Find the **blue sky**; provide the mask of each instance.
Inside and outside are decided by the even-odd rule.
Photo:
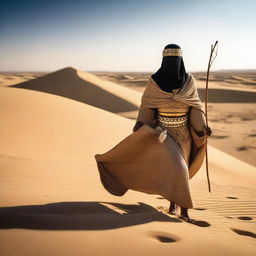
[[[213,1],[203,0],[190,1],[184,0],[175,1],[171,0],[118,0],[99,0],[89,1],[75,0],[71,1],[43,0],[26,1],[0,0],[0,33],[1,37],[0,50],[0,71],[52,71],[68,66],[90,71],[154,71],[160,67],[162,56],[162,50],[166,44],[173,43],[179,44],[182,48],[185,66],[188,71],[195,71],[206,70],[209,56],[210,46],[216,40],[220,41],[218,55],[212,67],[213,70],[226,69],[254,69],[256,56],[256,35],[255,31],[256,23],[256,1],[250,0],[239,1],[235,0],[217,0]]]

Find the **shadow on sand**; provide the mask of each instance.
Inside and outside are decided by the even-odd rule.
[[[99,230],[112,229],[146,223],[154,221],[171,222],[183,222],[177,218],[173,218],[161,213],[151,206],[140,202],[138,205],[134,204],[123,204],[108,202],[61,202],[59,203],[52,203],[44,205],[30,205],[26,206],[4,207],[0,208],[0,217],[1,221],[0,225],[0,229],[22,228],[29,229],[52,230]]]

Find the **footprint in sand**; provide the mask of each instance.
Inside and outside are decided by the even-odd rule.
[[[232,199],[239,199],[237,197],[229,196],[225,198]]]
[[[206,210],[206,208],[202,208],[198,207],[197,208],[193,208],[193,209],[201,211]]]
[[[147,236],[148,236],[157,240],[160,242],[165,243],[169,243],[176,242],[180,240],[180,238],[172,234],[166,232],[154,231],[149,231],[148,233],[147,231]]]
[[[244,230],[237,229],[231,228],[232,231],[240,235],[247,236],[254,238],[256,238],[256,234],[252,232]]]
[[[249,147],[247,146],[238,146],[240,147],[236,147],[237,151],[245,151],[249,149]]]
[[[239,217],[238,218],[238,219],[243,220],[253,220],[253,218],[248,216],[241,216]]]

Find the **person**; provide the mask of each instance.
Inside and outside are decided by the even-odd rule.
[[[135,125],[132,131],[136,131],[145,123],[147,123],[153,127],[161,126],[162,128],[167,129],[168,134],[173,137],[181,150],[181,156],[185,159],[188,169],[191,155],[191,148],[192,138],[189,130],[188,115],[189,109],[193,107],[186,102],[180,102],[170,98],[169,107],[164,109],[164,104],[158,104],[158,108],[144,108],[140,107],[140,111]],[[154,83],[154,87],[162,91],[162,94],[172,95],[174,91],[179,91],[188,81],[194,80],[193,75],[186,72],[181,49],[179,45],[175,44],[167,44],[163,51],[163,57],[161,66],[156,73],[151,75],[151,83]],[[210,127],[205,124],[202,127],[201,131],[197,131],[198,136],[210,136],[212,132]],[[179,217],[192,222],[188,214],[188,208],[180,206],[181,210]],[[177,212],[178,205],[171,201],[169,208],[169,213],[176,214]],[[143,115],[145,116],[149,113],[145,113],[147,111],[152,112],[148,114],[153,118],[143,121]],[[199,108],[202,112],[202,106],[200,100],[198,100]],[[156,124],[152,124],[154,120]],[[145,92],[143,97],[146,97]]]
[[[190,192],[189,181],[199,170],[203,162],[206,150],[206,138],[212,134],[211,128],[207,126],[204,111],[198,93],[194,78],[192,74],[186,72],[182,56],[182,52],[180,46],[176,44],[169,44],[163,49],[162,63],[158,71],[150,76],[142,96],[137,118],[131,134],[125,138],[111,149],[103,154],[96,154],[95,157],[102,184],[107,191],[116,196],[123,196],[129,189],[150,194],[158,194],[170,201],[169,213],[173,214],[177,214],[177,208],[180,207],[181,211],[178,217],[189,222],[193,222],[188,213],[188,208],[193,208],[193,204]]]

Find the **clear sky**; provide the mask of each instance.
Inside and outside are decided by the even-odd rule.
[[[0,71],[53,71],[68,66],[72,66],[79,69],[90,71],[155,71],[160,67],[162,57],[162,50],[168,43],[176,43],[182,48],[185,66],[187,71],[195,71],[206,70],[209,56],[210,46],[215,40],[219,41],[218,55],[211,70],[228,69],[256,69],[256,0],[250,0],[192,0],[93,0],[89,1],[85,0],[60,0],[0,0]]]

